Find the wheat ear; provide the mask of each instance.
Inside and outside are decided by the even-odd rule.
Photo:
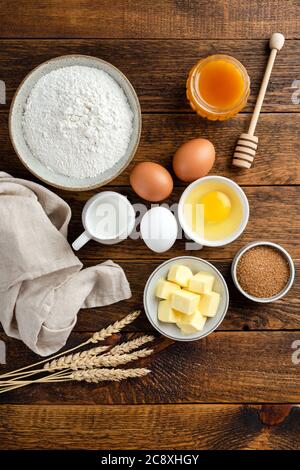
[[[103,381],[120,381],[129,378],[135,378],[144,376],[148,374],[151,370],[144,368],[138,368],[134,369],[99,369],[83,370],[72,372],[69,376],[70,380],[83,381],[97,383]]]
[[[136,349],[145,344],[154,340],[154,336],[148,335],[144,335],[144,336],[134,339],[130,341],[119,344],[113,347],[109,352],[104,354],[104,356],[113,355],[117,355],[126,354]]]
[[[44,366],[42,370],[50,372],[55,370],[59,370],[69,368],[71,364],[82,360],[86,360],[90,357],[95,357],[99,354],[101,354],[109,349],[110,346],[102,346],[96,347],[85,351],[60,357],[60,358],[47,362]]]
[[[116,321],[113,325],[111,325],[106,328],[101,330],[101,331],[94,333],[92,337],[88,340],[86,344],[91,343],[96,343],[100,341],[102,341],[113,334],[116,334],[126,326],[131,323],[140,315],[140,311],[135,311],[128,315],[120,321]]]
[[[132,322],[140,315],[140,311],[134,311],[119,321],[116,321],[113,325],[109,325],[108,327],[103,329],[98,332],[94,333],[93,336],[86,341],[66,351],[63,351],[51,357],[52,360],[56,358],[70,353],[82,347],[91,343],[96,343],[105,339],[113,334],[117,333],[126,326]],[[36,367],[49,361],[48,358],[38,362],[18,369],[4,374],[0,375],[0,379],[9,377],[22,375],[23,371]]]
[[[101,367],[114,367],[126,364],[130,362],[138,360],[138,359],[147,357],[152,354],[153,350],[149,349],[141,349],[143,350],[136,351],[130,354],[114,355],[101,356],[89,357],[72,362],[68,367],[73,370],[82,369],[89,369]]]
[[[28,377],[38,373],[46,372],[50,373],[54,371],[70,369],[75,370],[83,368],[106,367],[113,367],[131,362],[150,355],[154,350],[143,349],[130,354],[128,352],[138,348],[142,345],[155,339],[153,336],[146,335],[139,338],[123,343],[112,348],[111,351],[100,357],[97,356],[108,350],[110,346],[103,346],[97,347],[77,353],[64,356],[46,363],[43,369],[40,369],[23,373],[21,377],[9,379],[6,381],[2,381],[1,385],[4,385],[4,388],[11,387],[14,385],[29,384]],[[51,374],[49,377],[49,382],[54,377],[59,374]],[[48,380],[47,376],[45,378],[39,380]]]
[[[4,389],[0,390],[0,394],[5,393],[12,390],[20,388],[33,383],[49,383],[71,381],[85,381],[91,383],[98,383],[104,381],[119,381],[124,380],[130,378],[135,378],[142,377],[150,373],[150,370],[145,368],[138,368],[134,369],[97,369],[81,370],[70,373],[66,373],[62,375],[62,372],[56,374],[60,375],[54,379],[50,377],[56,375],[52,374],[48,377],[32,381],[28,381],[17,385],[10,386]]]
[[[44,366],[44,369],[50,372],[51,371],[64,369],[70,367],[71,363],[77,363],[81,365],[88,362],[91,357],[90,364],[94,363],[91,359],[103,353],[104,353],[103,357],[108,357],[118,355],[126,354],[138,348],[146,343],[155,340],[154,336],[148,335],[143,336],[130,341],[119,344],[114,347],[106,353],[105,352],[109,349],[110,346],[103,346],[97,347],[81,352],[64,356],[46,363]],[[140,354],[137,358],[140,357],[145,357],[141,351]],[[136,360],[133,355],[132,360]]]

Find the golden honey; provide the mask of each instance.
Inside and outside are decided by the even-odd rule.
[[[250,80],[246,70],[242,64],[234,58],[226,55],[213,55],[201,60],[191,69],[187,82],[187,97],[192,108],[201,116],[213,120],[225,120],[231,118],[245,107],[250,91]]]

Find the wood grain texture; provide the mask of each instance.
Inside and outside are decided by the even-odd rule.
[[[231,260],[237,251],[248,242],[261,239],[267,239],[282,245],[288,250],[294,259],[300,259],[300,222],[298,201],[300,192],[300,186],[265,186],[261,187],[243,187],[249,201],[251,216],[245,231],[237,240],[230,244],[216,249],[205,247],[201,250],[195,250],[194,244],[188,243],[185,238],[178,239],[170,250],[164,253],[156,254],[149,250],[141,239],[136,231],[132,233],[131,237],[119,244],[110,246],[105,246],[93,241],[87,243],[78,254],[84,264],[96,264],[107,259],[112,259],[116,261],[134,261],[155,260],[156,264],[164,260],[183,255],[193,255],[210,260]],[[72,193],[56,190],[57,194],[61,195],[70,205],[72,209],[72,217],[69,229],[69,241],[72,242],[83,231],[81,219],[81,214],[85,203],[95,192],[90,191],[78,193]],[[113,187],[110,189],[118,191],[127,196],[133,204],[138,203],[135,207],[137,214],[136,222],[138,227],[140,217],[151,205],[145,204],[134,195],[131,189],[127,187]],[[170,207],[177,203],[182,192],[182,188],[175,188],[172,194],[172,198],[163,203]]]
[[[0,36],[5,37],[113,37],[130,38],[134,37],[153,38],[219,38],[223,39],[251,37],[256,38],[267,37],[273,32],[278,29],[288,37],[299,37],[299,3],[295,0],[264,2],[257,0],[246,2],[215,0],[208,2],[204,0],[191,1],[173,0],[143,0],[115,0],[112,4],[112,0],[68,0],[67,4],[58,0],[41,0],[37,3],[33,0],[2,0],[1,4],[0,27]]]
[[[262,423],[268,426],[274,426],[283,423],[290,413],[292,408],[292,405],[286,404],[282,404],[284,405],[262,405],[261,407],[260,414],[260,418]]]
[[[276,426],[268,427],[264,426],[260,418],[260,406],[226,405],[192,405],[112,406],[49,406],[45,405],[35,406],[0,405],[0,449],[58,449],[114,450],[159,449],[187,450],[192,449],[202,450],[206,449],[215,450],[261,450],[300,449],[300,409],[294,406],[284,421]],[[40,432],[46,428],[48,432]]]
[[[119,383],[88,384],[83,383],[38,384],[22,389],[16,390],[0,396],[0,403],[34,404],[115,404],[238,403],[300,403],[300,382],[299,365],[292,363],[293,342],[300,339],[300,332],[216,332],[201,340],[191,343],[174,343],[164,338],[157,338],[154,347],[154,355],[135,364],[148,367],[153,371],[143,379],[129,380]],[[22,344],[12,340],[7,341],[7,367],[0,365],[0,372],[20,367],[34,362],[38,359]],[[69,346],[80,343],[90,335],[73,333],[69,342]],[[1,334],[1,339],[6,339]]]
[[[300,329],[300,284],[297,278],[294,285],[285,298],[270,304],[256,304],[244,298],[236,289],[231,279],[230,268],[230,262],[219,262],[214,263],[224,276],[228,284],[230,296],[230,304],[228,312],[224,320],[219,328],[220,331],[229,330],[239,331],[240,330],[277,330]],[[97,330],[107,325],[108,318],[112,321],[120,319],[126,314],[136,309],[142,308],[143,302],[143,292],[146,281],[151,272],[156,268],[157,264],[152,262],[122,262],[121,265],[124,269],[129,280],[132,290],[132,298],[120,304],[109,306],[104,308],[88,309],[80,312],[75,330],[78,331],[90,331]],[[127,328],[127,331],[154,331],[144,314],[139,319]],[[296,262],[296,271],[300,270],[300,261]]]
[[[230,268],[230,262],[218,261],[214,263],[224,276],[228,284],[230,296],[230,304],[228,312],[224,320],[218,329],[219,331],[278,330],[289,330],[300,329],[300,284],[297,278],[293,287],[285,297],[279,301],[268,304],[256,304],[244,298],[235,288],[231,279]],[[130,283],[132,291],[132,295],[131,299],[119,303],[104,307],[81,310],[78,316],[78,320],[74,330],[78,332],[86,332],[99,330],[104,327],[113,322],[119,320],[132,311],[143,307],[143,295],[144,287],[148,277],[157,266],[158,263],[148,261],[142,262],[136,261],[122,261],[120,264],[124,270]],[[153,328],[143,313],[138,320],[126,328],[126,331],[131,332],[144,331],[153,332]],[[296,271],[300,270],[300,261],[296,261]],[[20,345],[17,343],[16,348]]]
[[[159,162],[170,170],[174,178],[175,184],[183,187],[187,185],[179,181],[172,172],[172,158],[178,147],[187,140],[197,137],[207,138],[214,143],[216,150],[216,160],[211,173],[228,177],[240,184],[267,185],[300,184],[300,167],[299,163],[300,143],[298,136],[298,131],[300,124],[300,114],[287,113],[280,114],[262,114],[258,126],[259,144],[255,162],[252,168],[246,171],[237,169],[232,166],[232,158],[237,138],[246,129],[249,122],[249,115],[241,114],[233,120],[220,123],[212,123],[200,118],[195,114],[190,115],[172,114],[144,114],[142,134],[140,144],[133,161],[123,173],[109,184],[109,186],[125,186],[129,184],[129,174],[136,163],[149,160]],[[13,150],[8,133],[8,115],[0,113],[0,167],[2,171],[10,172],[17,177],[33,179],[31,175],[22,164]],[[70,193],[64,192],[64,196],[68,198]]]
[[[84,263],[94,263],[110,258],[114,260],[152,260],[158,261],[186,254],[199,256],[205,259],[225,260],[232,259],[239,248],[250,241],[262,239],[268,239],[283,245],[290,253],[294,259],[300,259],[300,207],[298,203],[300,191],[300,186],[265,186],[261,187],[243,187],[249,201],[251,215],[245,231],[237,240],[228,245],[215,249],[205,247],[201,250],[193,250],[193,245],[186,245],[186,238],[178,239],[170,250],[164,253],[158,254],[152,252],[146,248],[144,242],[133,233],[130,238],[117,245],[109,246],[104,246],[92,241],[87,244],[80,250],[79,255]],[[81,212],[85,202],[94,192],[69,193],[58,191],[70,204],[73,212],[73,216],[70,226],[70,242],[82,232]],[[126,187],[121,188],[112,186],[111,188],[119,191],[128,197],[132,203],[143,204],[135,207],[137,211],[143,213],[150,204],[145,205]],[[176,187],[173,192],[171,198],[164,202],[170,207],[178,202],[183,189]],[[138,213],[137,222],[141,219]]]
[[[35,180],[22,166],[13,151],[8,137],[7,114],[13,95],[24,76],[42,62],[59,55],[77,53],[101,57],[119,67],[128,77],[137,91],[143,111],[143,135],[134,163],[145,160],[157,161],[170,168],[172,155],[181,143],[193,137],[202,136],[211,139],[216,146],[217,158],[213,173],[227,176],[244,186],[250,203],[251,217],[245,233],[239,240],[218,250],[186,251],[184,241],[180,241],[166,254],[154,255],[138,240],[129,240],[110,249],[91,242],[78,254],[87,267],[109,258],[119,262],[126,272],[134,295],[128,301],[101,309],[88,309],[80,313],[78,322],[68,342],[68,347],[77,344],[94,332],[142,305],[142,292],[147,277],[162,260],[187,253],[213,260],[229,282],[231,302],[227,317],[218,331],[201,341],[181,344],[156,336],[154,356],[138,363],[152,368],[152,374],[141,380],[95,385],[73,383],[29,387],[0,397],[0,449],[183,449],[300,449],[299,409],[300,395],[299,366],[292,363],[293,341],[300,340],[299,291],[298,279],[287,297],[273,304],[260,306],[245,301],[232,286],[229,273],[231,259],[240,246],[255,239],[266,238],[282,244],[300,261],[299,182],[299,93],[291,84],[299,78],[300,28],[300,3],[296,0],[285,0],[239,2],[235,1],[127,0],[49,0],[2,0],[0,7],[0,80],[5,81],[8,102],[0,107],[0,169],[21,177]],[[193,114],[185,98],[185,81],[189,69],[199,58],[218,52],[233,55],[245,65],[251,78],[251,95],[244,113],[225,123],[209,123]],[[268,39],[273,31],[281,31],[288,39],[277,59],[258,126],[259,148],[254,167],[248,173],[231,169],[231,159],[237,137],[247,128],[268,56]],[[0,372],[31,363],[39,359],[20,342],[9,339],[0,331],[0,339],[7,343],[7,366],[0,365]],[[85,201],[96,192],[72,193],[57,191],[71,206],[73,213],[69,236],[71,242],[82,230],[80,216]],[[152,331],[144,315],[123,334],[113,336],[112,343],[134,337],[138,331]],[[129,196],[130,202],[141,203],[128,187],[128,176],[132,166],[109,186]],[[176,187],[169,203],[177,202],[184,186],[175,180]]]
[[[246,39],[240,41],[232,40],[183,40],[179,41],[169,40],[105,40],[46,40],[1,40],[0,69],[0,79],[5,81],[7,92],[7,107],[2,105],[0,109],[7,109],[14,93],[26,74],[46,60],[65,54],[82,54],[96,56],[114,64],[127,76],[135,88],[140,100],[143,112],[185,112],[193,113],[185,97],[185,84],[189,70],[198,60],[211,54],[222,53],[234,56],[245,65],[251,80],[251,92],[245,112],[252,112],[265,69],[269,53],[268,40],[255,41]],[[298,60],[300,52],[300,40],[287,40],[282,51],[278,54],[263,106],[262,112],[299,112],[299,90],[292,88],[293,81],[299,78]],[[233,127],[237,119],[229,121]],[[180,116],[178,119],[178,129],[180,129]],[[210,127],[215,127],[215,123],[210,123]],[[292,98],[293,92],[295,100],[293,104]],[[199,126],[202,120],[198,118]]]

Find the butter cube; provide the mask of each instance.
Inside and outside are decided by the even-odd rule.
[[[187,315],[190,315],[194,313],[198,305],[200,300],[200,296],[197,294],[185,290],[181,290],[173,293],[170,298],[171,303],[171,307],[178,311]]]
[[[184,334],[189,334],[197,332],[203,330],[206,321],[206,317],[202,315],[198,309],[197,309],[194,314],[190,315],[181,315],[179,322],[176,323],[177,325],[181,330]]]
[[[180,287],[180,286],[174,283],[162,279],[158,281],[156,289],[156,297],[167,300],[174,291],[182,289]]]
[[[203,272],[199,272],[192,277],[189,282],[189,290],[190,290],[199,294],[206,294],[211,292],[214,282],[215,279],[213,275],[209,273]]]
[[[167,300],[162,300],[159,302],[158,309],[158,318],[161,322],[176,323],[179,321],[181,315],[172,308],[171,307],[170,302]]]
[[[173,264],[175,265],[172,265],[169,271],[167,279],[183,287],[187,287],[190,279],[194,276],[191,270],[186,266]]]
[[[216,314],[219,306],[220,300],[220,294],[212,291],[211,293],[201,295],[200,301],[199,304],[199,309],[203,315],[207,316],[208,317],[214,317]]]

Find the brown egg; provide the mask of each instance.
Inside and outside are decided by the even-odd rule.
[[[130,183],[134,191],[142,198],[148,201],[155,202],[161,201],[169,196],[173,189],[173,180],[169,172],[162,166],[156,163],[150,162],[143,162],[136,165],[133,169],[130,175]]]
[[[185,182],[191,182],[206,175],[212,168],[215,158],[215,149],[212,143],[208,139],[197,138],[189,141],[180,146],[176,152],[173,159],[173,168],[176,175],[179,179]]]

